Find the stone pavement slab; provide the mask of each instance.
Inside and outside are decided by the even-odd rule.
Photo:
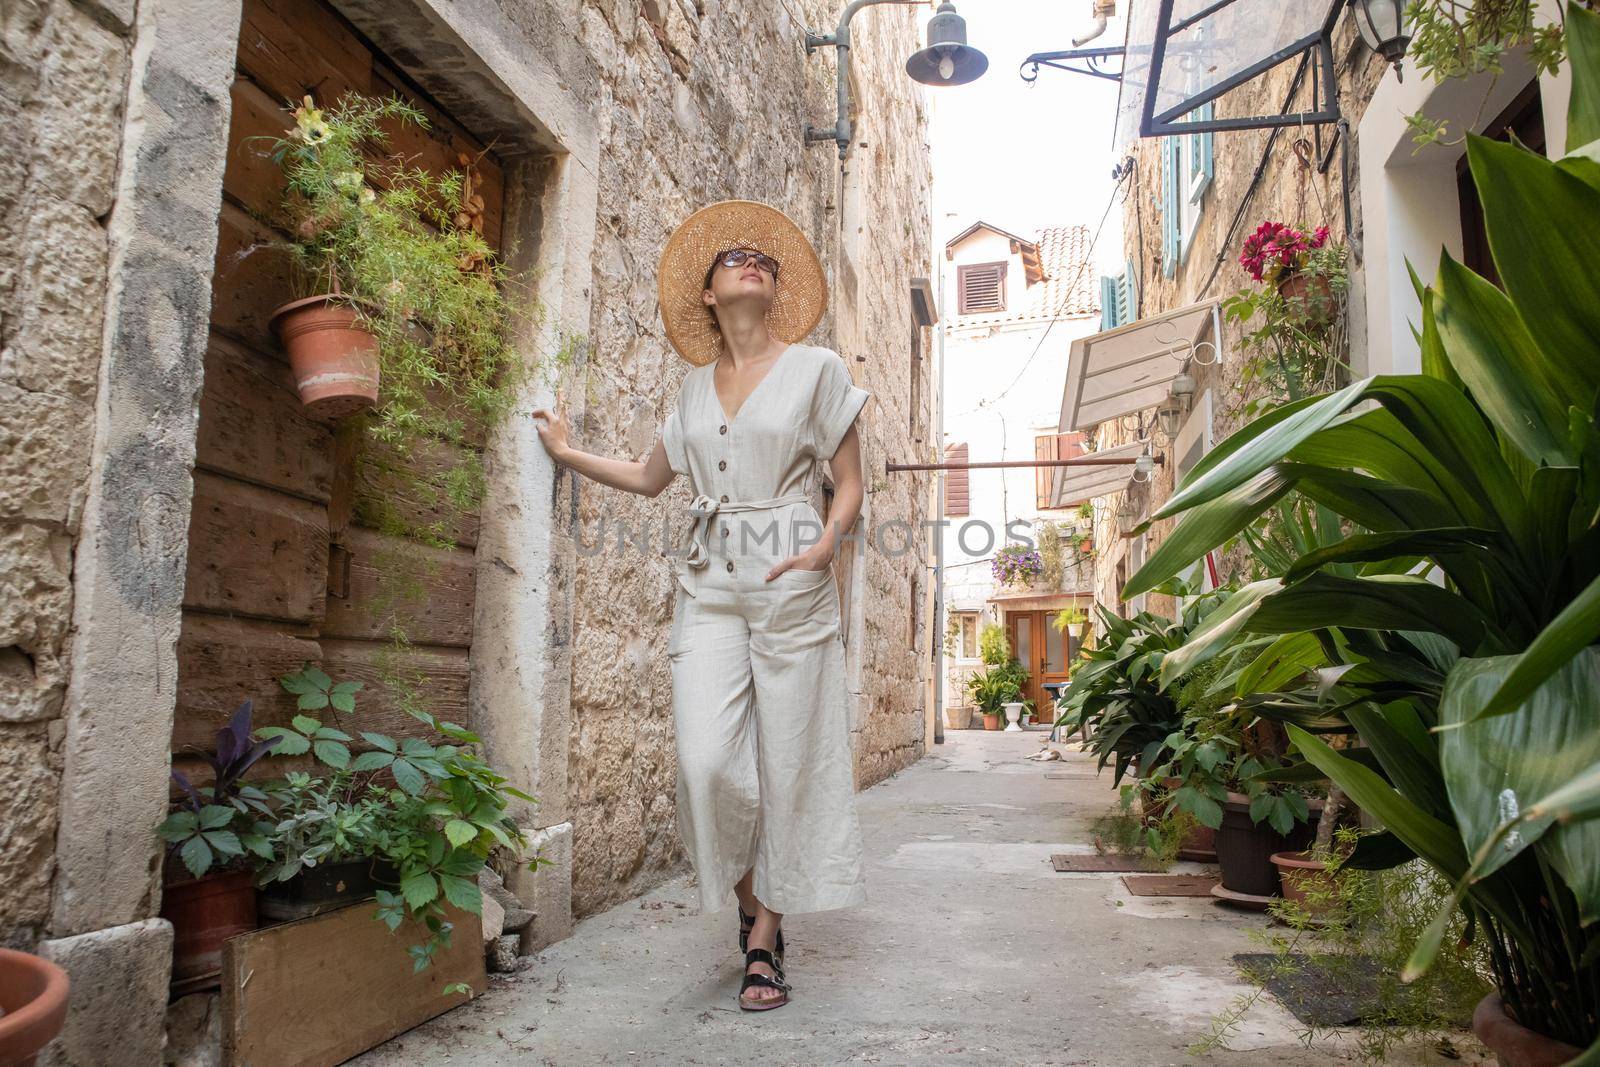
[[[788,916],[784,923],[792,1003],[768,1012],[742,1012],[735,1003],[741,974],[736,912],[695,917],[687,875],[576,925],[573,935],[542,950],[522,973],[497,977],[487,994],[354,1061],[364,1067],[459,1064],[598,1065],[733,1065],[936,1064],[945,1067],[1156,1067],[1200,1063],[1247,1067],[1303,1067],[1359,1061],[1351,1048],[1303,1048],[1298,1022],[1269,995],[1258,996],[1226,1049],[1197,1059],[1186,1051],[1238,997],[1254,992],[1234,972],[1231,956],[1261,947],[1247,933],[1266,921],[1202,899],[1135,897],[1116,874],[1054,872],[1052,853],[1092,853],[1093,824],[1117,801],[1107,779],[1059,777],[1093,764],[1074,750],[1062,761],[1026,761],[1044,742],[1037,732],[949,731],[946,743],[912,766],[860,794],[869,901],[857,908]],[[1421,1050],[1390,1063],[1470,1064]],[[1200,874],[1199,865],[1177,864],[1173,874]]]

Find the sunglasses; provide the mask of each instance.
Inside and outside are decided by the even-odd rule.
[[[779,268],[778,262],[766,254],[752,250],[737,248],[726,251],[720,255],[718,261],[726,268],[736,268],[753,259],[757,267],[776,278]]]

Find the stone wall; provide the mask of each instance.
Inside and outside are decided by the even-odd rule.
[[[1324,173],[1314,164],[1304,176],[1293,144],[1301,137],[1316,145],[1313,128],[1285,127],[1274,137],[1271,130],[1224,132],[1214,134],[1214,175],[1190,249],[1171,279],[1162,272],[1161,173],[1160,138],[1139,139],[1131,147],[1136,169],[1128,186],[1123,216],[1126,256],[1140,269],[1138,316],[1145,318],[1199,301],[1223,298],[1256,284],[1237,260],[1241,245],[1263,220],[1329,225],[1333,241],[1359,240],[1361,223],[1355,143],[1349,144],[1353,234],[1347,234],[1343,215],[1340,155],[1335,150]],[[1224,321],[1221,365],[1192,367],[1199,397],[1211,390],[1213,402],[1212,440],[1218,444],[1242,424],[1242,406],[1258,387],[1242,380],[1241,324]],[[1342,112],[1353,132],[1386,66],[1362,43],[1346,17],[1333,38]],[[1218,118],[1314,109],[1308,72],[1289,107],[1284,106],[1298,63],[1296,59],[1218,99],[1215,111]],[[1127,541],[1116,534],[1115,512],[1124,496],[1117,493],[1102,503],[1096,542],[1109,546],[1097,559],[1096,592],[1101,604],[1118,604],[1117,568],[1127,552]],[[1177,460],[1171,448],[1152,448],[1164,460],[1149,483],[1129,493],[1141,520],[1172,493]],[[1100,448],[1132,441],[1131,427],[1112,422],[1099,427]],[[1164,520],[1147,531],[1147,557],[1173,525]],[[1170,597],[1150,593],[1147,608],[1168,616],[1175,610]],[[1336,127],[1323,126],[1321,145],[1325,153]],[[1198,402],[1188,417],[1203,417]]]
[[[831,126],[835,112],[833,50],[804,55],[805,29],[832,32],[838,9],[827,3],[722,4],[684,0],[605,0],[582,7],[574,31],[596,62],[601,174],[593,270],[594,306],[587,356],[567,388],[580,447],[607,455],[645,457],[689,367],[664,340],[654,291],[656,258],[676,222],[706,203],[725,198],[759,199],[784,209],[812,238],[832,281],[829,312],[809,339],[840,351],[857,382],[875,395],[859,422],[866,466],[868,522],[896,516],[918,523],[926,479],[882,474],[883,459],[908,453],[910,279],[929,270],[928,165],[921,88],[904,78],[903,63],[918,38],[914,12],[892,8],[866,9],[853,20],[856,142],[841,178],[835,144],[805,145],[803,125]],[[680,533],[690,488],[682,478],[654,501],[569,479],[572,512],[590,545],[604,521],[653,535],[644,555],[615,554],[615,527],[606,553],[576,559],[573,595],[571,781],[574,916],[591,914],[659,883],[686,863],[676,832],[670,674],[661,639],[670,620],[674,582],[660,540]],[[891,559],[872,551],[854,596],[872,606],[853,640],[861,664],[856,753],[859,785],[878,780],[922,754],[922,661],[906,640],[913,580],[926,546],[919,540],[913,552]]]
[[[73,556],[84,505],[94,434],[108,257],[106,220],[115,200],[123,98],[128,68],[130,3],[71,3],[64,0],[8,0],[0,14],[0,97],[8,118],[0,126],[0,409],[6,413],[0,424],[0,793],[7,797],[6,810],[27,816],[0,820],[0,944],[30,949],[45,931],[54,858],[73,597]]]

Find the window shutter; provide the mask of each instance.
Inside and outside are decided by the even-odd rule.
[[[1081,431],[1037,436],[1035,440],[1035,460],[1071,460],[1085,454],[1085,436]],[[1036,467],[1036,508],[1041,511],[1053,508],[1051,493],[1053,479],[1059,468],[1051,466]]]
[[[963,516],[969,514],[969,486],[968,471],[964,468],[946,470],[945,516]],[[947,446],[945,450],[946,463],[968,463],[968,446],[964,443]]]
[[[1170,279],[1175,276],[1180,251],[1181,227],[1179,201],[1181,181],[1181,162],[1176,137],[1168,136],[1161,140],[1162,162],[1162,202],[1163,274]]]
[[[1120,280],[1109,276],[1100,276],[1100,297],[1102,309],[1101,331],[1110,330],[1120,325]]]
[[[960,314],[1003,311],[1005,307],[1005,262],[962,265],[958,267],[958,302]]]
[[[1214,175],[1214,156],[1213,133],[1207,132],[1193,136],[1196,143],[1196,157],[1195,180],[1191,200],[1198,206]],[[1209,122],[1214,116],[1214,102],[1208,102],[1196,112],[1196,119]]]

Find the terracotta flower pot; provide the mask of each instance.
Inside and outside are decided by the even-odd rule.
[[[1335,874],[1328,870],[1323,861],[1314,858],[1306,851],[1273,853],[1270,860],[1277,869],[1283,898],[1293,902],[1313,917],[1317,917],[1329,910],[1328,902],[1333,896],[1337,884]],[[1313,896],[1317,902],[1312,904]]]
[[[998,712],[990,712],[986,711],[983,713],[984,729],[997,731],[1001,729],[1000,723],[1001,717]]]
[[[59,966],[38,956],[14,950],[0,948],[0,1063],[10,1067],[31,1067],[37,1055],[62,1029],[66,1016],[70,983],[66,972]]]
[[[329,296],[314,296],[282,305],[272,314],[271,323],[286,351],[302,402],[318,416],[337,418],[349,415],[377,403],[379,380],[379,358],[376,336],[357,325],[358,315],[348,307],[333,303]]]
[[[1501,1067],[1559,1067],[1581,1055],[1581,1049],[1538,1033],[1523,1026],[1507,1014],[1501,996],[1497,993],[1491,993],[1478,1003],[1473,1015],[1472,1028],[1475,1036],[1494,1053]]]
[[[230,937],[257,928],[257,899],[252,871],[243,870],[212,873],[202,878],[171,882],[164,887],[160,914],[174,926],[174,952],[172,980],[178,982],[220,972],[223,942]]]
[[[1256,824],[1249,815],[1249,798],[1231,792],[1224,808],[1223,821],[1215,836],[1215,847],[1221,872],[1222,887],[1234,893],[1261,898],[1281,895],[1278,872],[1272,861],[1274,853],[1299,851],[1309,846],[1315,835],[1315,812],[1320,806],[1320,801],[1312,801],[1313,821],[1297,824],[1288,836],[1280,834],[1265,822]]]
[[[1297,270],[1281,276],[1277,284],[1278,290],[1294,314],[1304,322],[1319,326],[1326,325],[1332,321],[1335,304],[1335,298],[1331,283],[1326,276]]]

